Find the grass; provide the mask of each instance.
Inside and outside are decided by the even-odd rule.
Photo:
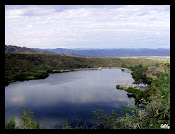
[[[157,67],[156,67],[155,71],[161,72],[165,73],[165,69],[166,71],[170,71],[170,64],[164,64],[166,65],[161,65]]]

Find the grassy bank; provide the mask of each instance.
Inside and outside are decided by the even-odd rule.
[[[135,98],[137,103],[140,104],[141,102],[141,100],[142,98],[147,101],[151,101],[150,100],[149,96],[150,98],[149,89],[146,89],[142,91],[138,89],[131,87],[126,88],[122,87],[119,86],[121,85],[117,85],[116,88],[122,90],[124,90],[129,93],[128,96],[130,97],[134,97]]]
[[[77,57],[71,56],[60,55],[48,54],[14,54],[8,53],[6,54],[5,55],[5,82],[6,86],[7,84],[15,81],[19,81],[32,79],[36,79],[45,78],[47,77],[49,73],[60,72],[64,72],[64,70],[69,70],[71,71],[77,69],[88,68],[109,67],[109,68],[116,67],[130,67],[141,64],[149,66],[153,66],[157,63],[151,60],[140,58],[135,59],[131,58],[123,58],[125,59],[114,57],[107,57],[103,58],[93,57],[81,57],[75,56]]]

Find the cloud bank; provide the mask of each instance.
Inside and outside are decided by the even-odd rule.
[[[33,48],[101,48],[169,48],[170,44],[170,5],[127,5],[123,6],[111,5],[94,5],[68,6],[62,5],[54,6],[50,5],[46,6],[27,6],[7,5],[5,9],[5,41],[6,45],[15,45],[23,47],[23,46]]]

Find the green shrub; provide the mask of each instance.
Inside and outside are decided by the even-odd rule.
[[[16,123],[13,116],[12,115],[12,119],[7,123],[6,121],[5,128],[6,129],[15,129],[16,127],[15,128],[16,124]]]
[[[151,84],[152,80],[152,78],[146,76],[146,71],[148,70],[148,66],[142,66],[141,64],[139,65],[134,66],[136,67],[131,67],[132,73],[131,74],[135,81],[134,83],[137,84],[141,83],[148,84],[148,85]]]
[[[13,116],[12,119],[12,120],[7,123],[6,122],[5,128],[8,129],[39,129],[40,127],[40,123],[37,121],[32,121],[32,118],[34,114],[35,113],[30,110],[28,110],[24,107],[26,106],[24,106],[23,116],[21,116],[20,125],[18,126],[16,126],[16,123]]]
[[[34,112],[33,112],[29,109],[28,111],[25,107],[24,105],[24,109],[23,114],[25,115],[21,116],[21,119],[22,121],[20,127],[22,129],[39,129],[40,127],[39,122],[35,121],[32,121],[32,119]]]
[[[63,129],[71,129],[71,126],[68,126],[70,125],[66,123],[68,122],[64,122],[62,128]]]

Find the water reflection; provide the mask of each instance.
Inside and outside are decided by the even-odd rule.
[[[106,113],[111,113],[112,109],[119,110],[118,105],[127,103],[131,103],[131,100],[127,97],[127,93],[124,91],[115,89],[117,84],[130,84],[134,81],[129,73],[125,73],[118,69],[102,69],[102,71],[96,70],[87,70],[71,72],[54,74],[50,74],[48,78],[40,80],[33,80],[21,82],[17,82],[13,83],[6,87],[5,92],[5,101],[6,119],[8,120],[12,115],[12,113],[17,116],[21,114],[18,112],[23,110],[23,104],[27,108],[31,108],[35,113],[35,117],[43,123],[45,123],[46,128],[54,127],[47,122],[58,122],[54,125],[60,128],[59,122],[63,123],[63,120],[67,119],[70,122],[72,122],[79,118],[82,120],[86,121],[93,118],[92,111],[99,109],[104,109]]]

